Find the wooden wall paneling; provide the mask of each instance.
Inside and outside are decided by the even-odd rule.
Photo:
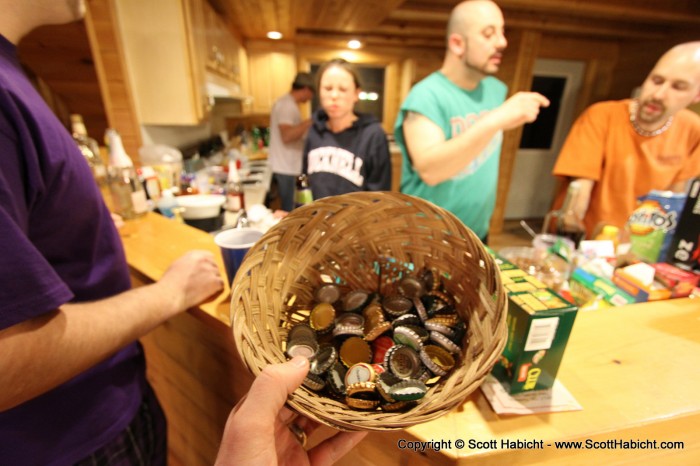
[[[517,92],[530,90],[532,82],[532,75],[535,61],[537,57],[541,38],[541,33],[534,31],[522,31],[510,35],[509,55],[517,53],[511,79],[506,81],[509,86],[510,96]],[[496,204],[490,226],[490,233],[501,233],[503,229],[505,210],[514,164],[522,133],[522,126],[505,132],[501,153]]]
[[[125,149],[137,166],[139,162],[138,149],[142,144],[141,133],[123,56],[117,22],[115,7],[115,0],[93,0],[86,3],[87,7],[85,23],[96,71],[105,108],[108,126],[117,129],[121,135]],[[93,135],[98,141],[102,141],[102,135]]]
[[[206,466],[214,464],[224,427],[229,414],[235,403],[247,393],[253,378],[238,357],[230,328],[214,323],[211,316],[199,310],[191,310],[167,321],[141,339],[146,355],[148,379],[154,388],[168,420],[169,465]],[[135,287],[151,283],[148,279],[132,269],[132,283]],[[237,374],[239,378],[233,379],[230,374]]]
[[[620,45],[620,52],[617,71],[611,78],[610,87],[610,98],[618,99],[629,97],[633,89],[638,86],[641,86],[649,73],[653,68],[657,60],[669,49],[676,44],[682,42],[679,40],[670,39],[662,41],[625,42]]]

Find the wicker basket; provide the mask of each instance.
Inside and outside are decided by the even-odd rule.
[[[417,406],[406,412],[360,411],[300,386],[290,397],[287,403],[298,412],[321,423],[343,430],[370,430],[383,431],[403,428],[437,418],[463,402],[481,383],[501,353],[506,341],[505,315],[507,301],[496,265],[477,237],[452,214],[422,199],[394,192],[361,192],[321,199],[307,206],[296,209],[264,235],[248,253],[233,282],[231,310],[234,339],[240,356],[254,375],[258,375],[266,365],[286,361],[282,347],[290,327],[308,318],[308,311],[299,311],[297,306],[288,306],[291,297],[296,296],[296,303],[312,303],[314,290],[322,283],[321,275],[327,275],[348,289],[367,289],[385,294],[395,289],[397,278],[425,266],[439,272],[446,291],[454,297],[459,315],[468,325],[467,341],[457,365],[448,376],[430,388],[426,396]]]

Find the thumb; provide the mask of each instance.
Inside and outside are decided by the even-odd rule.
[[[309,370],[309,362],[307,358],[300,356],[296,356],[292,360],[279,364],[267,365],[253,383],[248,393],[246,402],[255,407],[259,415],[265,419],[274,420],[290,394],[300,386]]]

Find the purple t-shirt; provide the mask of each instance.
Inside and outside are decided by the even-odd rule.
[[[0,330],[54,310],[66,303],[96,300],[114,295],[130,288],[129,274],[120,239],[87,164],[68,132],[47,106],[23,73],[17,58],[15,46],[0,35]],[[51,391],[0,414],[0,464],[62,465],[74,463],[110,441],[127,426],[136,413],[141,400],[145,381],[145,365],[141,346],[134,343],[92,368]]]

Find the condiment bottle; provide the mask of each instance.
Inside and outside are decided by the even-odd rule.
[[[245,208],[244,199],[244,195],[240,178],[236,165],[236,160],[229,160],[229,169],[226,187],[226,209],[232,212],[239,212]]]
[[[115,129],[107,129],[105,137],[109,155],[108,181],[113,203],[113,207],[116,213],[126,220],[145,214],[148,208],[146,193],[130,158],[124,149],[121,137]]]

